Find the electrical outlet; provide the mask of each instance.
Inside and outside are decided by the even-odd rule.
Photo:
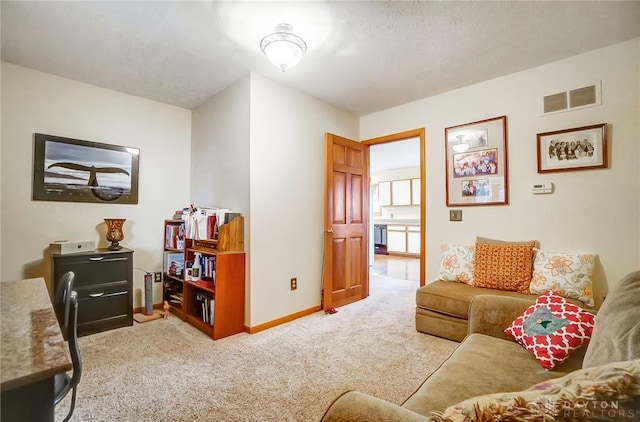
[[[460,209],[458,210],[450,210],[449,213],[449,217],[450,221],[462,221],[462,210]]]
[[[154,280],[157,284],[157,282],[161,282],[161,273],[159,272],[155,272],[154,275]]]
[[[295,277],[290,279],[290,288],[292,291],[297,289],[297,278]]]

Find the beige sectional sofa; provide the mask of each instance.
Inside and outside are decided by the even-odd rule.
[[[530,352],[505,334],[504,329],[533,303],[533,299],[500,295],[474,295],[468,313],[468,335],[447,360],[418,387],[416,391],[399,406],[360,392],[349,391],[337,398],[325,413],[323,422],[343,421],[358,422],[394,421],[535,420],[577,420],[589,420],[591,415],[584,409],[598,410],[593,404],[602,406],[604,402],[617,408],[613,418],[608,415],[597,420],[640,420],[640,305],[640,270],[626,276],[608,295],[596,317],[594,330],[588,346],[579,349],[561,364],[550,371],[544,370]],[[497,417],[495,412],[511,412],[511,419],[504,419],[504,413]],[[578,407],[570,409],[579,400]],[[560,397],[558,391],[565,395]]]
[[[418,289],[416,295],[416,329],[421,332],[461,342],[468,332],[469,305],[477,295],[486,294],[533,300],[548,287],[554,290],[565,290],[568,300],[581,307],[585,306],[584,300],[592,300],[592,294],[590,276],[593,266],[594,254],[584,253],[580,254],[552,253],[536,249],[539,245],[536,240],[524,241],[504,241],[477,236],[475,246],[461,246],[443,244],[443,256],[438,279]],[[586,286],[585,291],[589,292],[588,297],[580,292],[581,284]],[[529,288],[535,281],[535,288]]]

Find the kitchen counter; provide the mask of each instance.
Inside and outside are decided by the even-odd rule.
[[[71,364],[68,348],[65,343],[43,278],[38,278],[0,283],[1,307],[1,391],[55,375],[56,373],[65,372],[71,369]]]
[[[43,277],[16,281],[0,282],[1,354],[1,365],[2,419],[13,420],[53,420],[53,379],[55,375],[72,369],[68,346],[64,340]]]

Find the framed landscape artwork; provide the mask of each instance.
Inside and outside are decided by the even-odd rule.
[[[506,133],[506,115],[494,118],[445,128],[446,180],[446,206],[452,206],[498,205],[508,204],[507,138]]]
[[[604,168],[608,166],[607,153],[607,123],[587,126],[537,134],[537,167],[538,173]]]
[[[35,133],[34,148],[33,189],[32,200],[109,203],[138,204],[139,149],[126,147]]]

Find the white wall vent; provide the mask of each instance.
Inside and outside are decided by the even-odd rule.
[[[542,115],[546,115],[561,112],[589,107],[601,105],[601,82],[597,83],[547,95],[542,97],[541,108]]]
[[[567,110],[568,108],[567,95],[566,91],[561,93],[554,94],[548,95],[543,97],[543,113],[545,114],[550,113]]]

